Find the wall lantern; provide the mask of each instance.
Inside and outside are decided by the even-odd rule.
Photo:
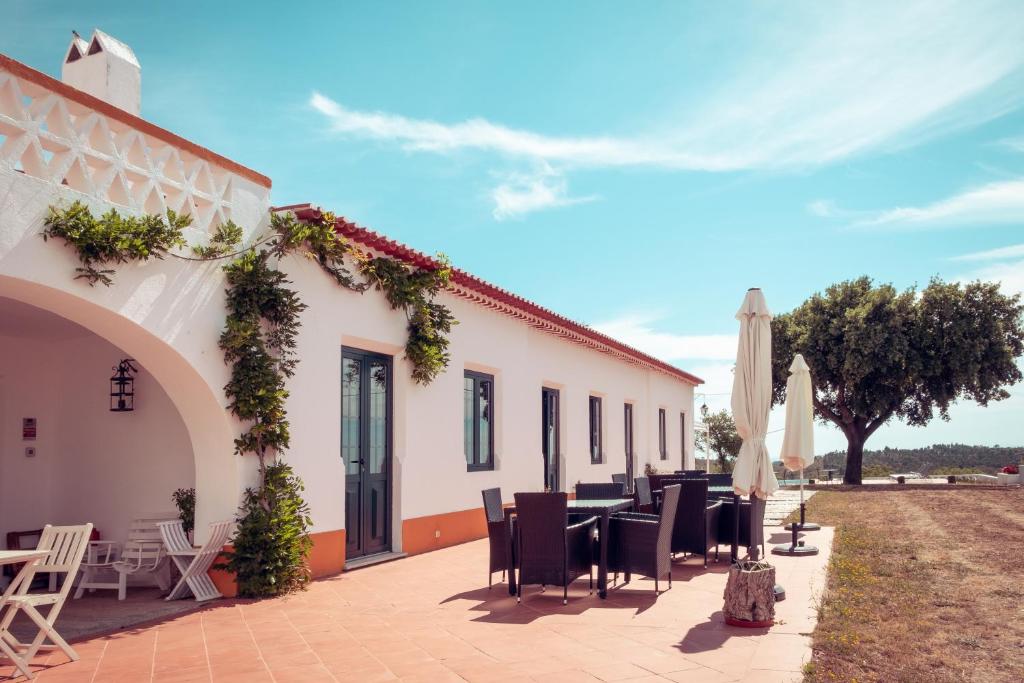
[[[705,420],[707,418],[709,413],[709,409],[706,403],[705,403],[701,406],[700,411],[702,416]]]
[[[118,366],[114,367],[115,375],[110,378],[110,412],[129,412],[134,410],[134,381],[133,374],[139,371],[133,364],[134,359],[122,359]]]

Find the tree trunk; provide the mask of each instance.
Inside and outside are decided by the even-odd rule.
[[[862,484],[862,472],[863,450],[865,441],[864,437],[856,433],[847,433],[848,444],[844,479],[844,483],[858,485]]]

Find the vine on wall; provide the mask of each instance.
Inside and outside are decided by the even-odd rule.
[[[447,335],[456,322],[450,310],[434,299],[449,285],[451,270],[444,255],[437,256],[441,266],[434,270],[415,269],[389,258],[368,256],[336,232],[334,216],[326,213],[314,221],[300,221],[291,214],[271,214],[271,232],[239,252],[242,229],[230,221],[218,227],[207,246],[193,247],[194,260],[232,259],[225,267],[227,316],[218,344],[231,368],[230,380],[224,388],[230,412],[247,426],[234,443],[237,455],[255,454],[259,463],[260,485],[246,490],[238,520],[239,526],[225,566],[236,573],[240,594],[247,597],[270,596],[300,588],[310,579],[304,562],[311,546],[309,509],[301,497],[302,483],[288,465],[277,460],[289,446],[290,436],[286,409],[287,383],[298,362],[295,353],[300,314],[306,307],[277,266],[282,258],[294,253],[314,260],[338,285],[361,294],[372,287],[382,292],[393,310],[402,309],[407,319],[406,357],[411,363],[413,380],[428,385],[449,363]],[[191,223],[190,218],[169,212],[167,216],[123,217],[113,210],[96,219],[85,205],[77,202],[65,210],[51,207],[42,236],[60,238],[77,253],[83,265],[75,271],[91,283],[112,284],[113,269],[98,270],[97,266],[171,256],[187,259],[168,250],[186,244],[181,232]],[[348,261],[353,261],[362,282],[349,270]]]
[[[75,279],[84,279],[92,286],[99,282],[106,286],[112,284],[113,269],[99,269],[107,264],[121,264],[133,261],[146,261],[150,258],[162,259],[171,249],[186,245],[181,232],[191,224],[191,217],[168,211],[166,217],[154,215],[124,216],[112,209],[97,219],[85,204],[77,201],[65,210],[50,206],[42,235],[44,240],[59,238],[75,250],[82,266],[77,268]]]

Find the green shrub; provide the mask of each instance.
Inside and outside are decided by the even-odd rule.
[[[240,596],[249,598],[272,597],[303,588],[310,579],[306,558],[312,546],[309,531],[312,522],[307,504],[301,496],[304,486],[288,464],[278,462],[265,466],[260,489],[247,488],[239,513],[238,527],[233,543],[233,550],[226,553],[228,560],[222,567],[235,573]]]
[[[174,503],[178,510],[180,518],[183,524],[183,528],[186,534],[191,533],[194,528],[194,518],[196,499],[196,493],[194,488],[179,488],[173,492],[172,497]]]

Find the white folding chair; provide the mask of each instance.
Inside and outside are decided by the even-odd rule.
[[[80,599],[86,590],[92,592],[98,589],[118,589],[118,600],[126,599],[127,581],[130,576],[149,575],[164,592],[170,588],[170,580],[164,548],[156,523],[178,518],[177,513],[164,513],[133,520],[130,525],[127,539],[123,544],[110,541],[91,541],[86,558],[82,564],[82,576],[74,596]]]
[[[173,600],[183,598],[190,589],[197,602],[223,597],[207,573],[227,542],[235,526],[233,521],[224,521],[211,524],[209,538],[201,548],[195,548],[189,543],[180,520],[157,523],[168,555],[181,572],[181,578],[165,600]]]
[[[28,663],[39,650],[61,649],[73,662],[79,658],[73,648],[59,635],[54,626],[73,583],[86,550],[93,525],[89,524],[77,526],[45,526],[37,549],[50,551],[45,557],[32,567],[13,595],[7,596],[2,607],[6,609],[0,622],[0,635],[8,646],[19,652],[24,652],[23,659]],[[10,624],[19,611],[23,611],[40,630],[32,643],[22,643],[9,633]],[[28,592],[36,573],[64,574],[60,591],[33,594]],[[45,616],[37,608],[49,605],[49,610]],[[43,644],[48,638],[53,645]],[[30,679],[32,674],[26,673]]]

